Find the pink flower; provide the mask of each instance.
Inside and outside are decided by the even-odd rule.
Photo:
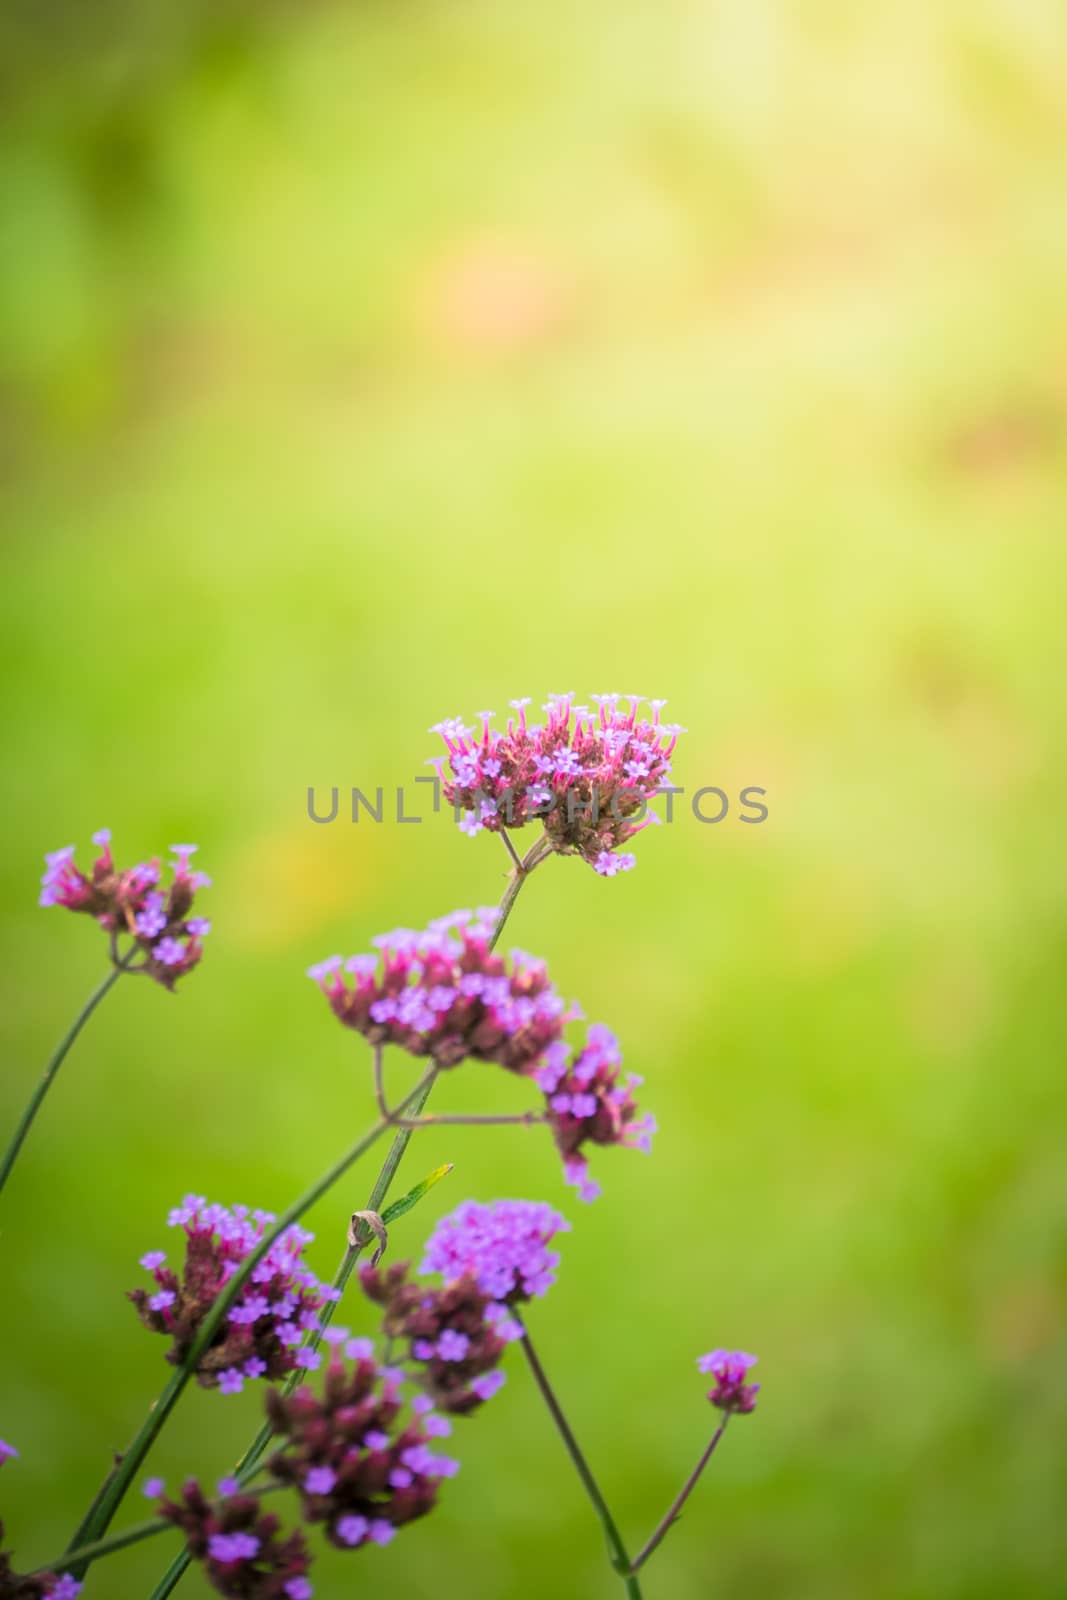
[[[109,830],[101,829],[92,837],[101,852],[86,875],[73,862],[73,845],[47,854],[39,901],[42,906],[57,906],[91,915],[108,935],[113,962],[129,973],[144,973],[171,991],[178,979],[198,964],[202,955],[202,941],[211,924],[203,917],[190,917],[195,892],[208,881],[185,870],[190,846],[182,846],[169,890],[159,890],[160,870],[158,859],[119,872],[112,857]],[[123,954],[119,951],[119,939],[132,941]]]
[[[530,725],[525,717],[529,699],[511,701],[516,713],[503,732],[491,729],[492,712],[479,713],[477,724],[468,727],[459,717],[443,721],[430,730],[441,735],[447,753],[433,762],[442,778],[444,796],[453,807],[461,830],[472,836],[481,831],[513,830],[539,820],[554,850],[579,855],[605,877],[634,866],[632,853],[617,853],[618,847],[656,819],[647,812],[648,802],[669,782],[671,757],[681,728],[659,720],[665,701],[650,701],[651,716],[638,716],[643,696],[592,695],[596,710],[573,705],[573,694],[549,696],[544,724]]]
[[[729,1413],[747,1414],[754,1411],[760,1384],[749,1385],[743,1382],[747,1373],[757,1360],[755,1356],[742,1352],[732,1352],[719,1348],[698,1358],[697,1364],[700,1371],[714,1375],[717,1384],[707,1397],[714,1406]]]
[[[574,1015],[551,985],[544,963],[518,950],[505,957],[489,949],[495,911],[460,911],[441,918],[419,933],[404,928],[374,939],[379,956],[331,957],[311,968],[308,974],[318,983],[339,1020],[363,1034],[370,1042],[395,1044],[414,1055],[432,1057],[438,1066],[450,1067],[467,1057],[498,1063],[516,1073],[526,1072],[561,1034],[564,1023]]]

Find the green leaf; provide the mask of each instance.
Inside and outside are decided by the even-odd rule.
[[[446,1163],[435,1169],[403,1196],[387,1207],[381,1215],[384,1223],[388,1225],[411,1210],[429,1191],[436,1184],[453,1170],[454,1163]]]

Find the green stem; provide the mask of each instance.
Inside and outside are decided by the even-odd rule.
[[[541,838],[510,874],[508,884],[499,906],[495,925],[487,947],[492,951],[498,941],[526,879],[548,853]],[[368,1199],[367,1210],[379,1211],[406,1151],[414,1129],[404,1127],[396,1135]],[[243,1483],[255,1471],[273,1435],[270,1424],[265,1422],[238,1462],[234,1472]],[[188,1550],[181,1550],[153,1590],[150,1600],[167,1600],[188,1568],[191,1559]],[[364,1228],[364,1238],[345,1250],[332,1285],[343,1294],[358,1259],[371,1241],[370,1231]],[[435,1074],[425,1077],[405,1104],[415,1117],[421,1111],[431,1091]],[[341,1302],[329,1301],[320,1313],[320,1327],[308,1342],[308,1348],[315,1349]],[[282,1393],[288,1397],[305,1378],[304,1369],[296,1369],[286,1380]],[[504,840],[511,856],[515,855],[509,840]]]
[[[301,1218],[387,1130],[389,1125],[383,1118],[281,1215],[235,1272],[204,1319],[185,1358],[150,1409],[145,1422],[109,1476],[74,1537],[68,1554],[79,1551],[103,1536],[131,1482],[224,1319],[250,1275],[281,1234]],[[70,1568],[80,1578],[89,1562],[80,1558],[77,1568]],[[407,1100],[412,1104],[425,1083],[425,1078]]]
[[[71,1551],[61,1557],[36,1569],[26,1576],[31,1577],[73,1569],[75,1562],[88,1562],[115,1552],[166,1531],[179,1531],[174,1523],[156,1518],[129,1526],[121,1532],[94,1541],[81,1547],[75,1556]]]
[[[583,1486],[603,1528],[613,1568],[622,1580],[630,1600],[641,1600],[641,1590],[620,1532],[604,1497],[562,1409],[533,1345],[517,1307],[511,1313],[523,1328],[521,1344],[532,1374]]]
[[[379,1212],[411,1136],[411,1130],[404,1130],[404,1135],[396,1136],[371,1192],[365,1209]],[[333,1286],[342,1296],[358,1260],[373,1239],[373,1234],[363,1225],[363,1237],[355,1244],[347,1247],[333,1280]],[[273,1432],[269,1423],[265,1423],[237,1465],[236,1474],[243,1483],[255,1471]],[[339,1305],[339,1299],[326,1302],[319,1314],[319,1325],[313,1332],[305,1347],[313,1351],[317,1348]],[[408,1102],[419,1109],[430,1094],[436,1073],[426,1075]],[[286,1380],[282,1393],[288,1397],[305,1379],[304,1369],[295,1369]]]
[[[119,1533],[96,1540],[90,1545],[83,1546],[76,1552],[68,1551],[62,1556],[40,1566],[27,1576],[32,1577],[72,1570],[78,1562],[93,1560],[119,1551],[161,1533],[178,1530],[176,1523],[157,1517],[130,1526]],[[254,1491],[260,1497],[290,1488],[288,1484],[270,1483]]]
[[[721,1422],[675,1500],[631,1565],[631,1572],[636,1573],[653,1553],[672,1526],[678,1519],[689,1496],[696,1485],[725,1431],[731,1414],[726,1411]]]
[[[0,1192],[4,1187],[34,1120],[63,1062],[81,1031],[94,1011],[122,974],[123,968],[115,965],[89,997],[55,1050],[43,1074],[25,1108],[0,1163]]]

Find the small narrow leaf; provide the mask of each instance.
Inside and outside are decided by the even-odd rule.
[[[446,1163],[435,1169],[407,1193],[387,1207],[381,1215],[384,1223],[389,1225],[412,1209],[429,1191],[432,1187],[453,1170],[454,1163]]]

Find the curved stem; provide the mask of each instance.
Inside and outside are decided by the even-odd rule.
[[[392,1125],[410,1132],[418,1128],[444,1125],[465,1126],[544,1125],[548,1120],[547,1114],[530,1111],[516,1114],[449,1114],[408,1117],[390,1108],[386,1102],[383,1075],[384,1046],[380,1042],[372,1046],[373,1073],[376,1101],[380,1114]]]
[[[387,1109],[384,1114],[390,1125],[410,1131],[426,1127],[451,1126],[538,1126],[546,1124],[549,1119],[544,1113],[530,1112],[515,1114],[488,1115],[470,1114],[446,1114],[412,1118],[402,1116]]]
[[[166,1531],[180,1531],[173,1523],[157,1517],[131,1526],[120,1532],[81,1547],[76,1556],[69,1552],[49,1563],[43,1565],[27,1576],[32,1577],[72,1569],[76,1561],[90,1561],[115,1552]]]
[[[4,1187],[34,1120],[66,1056],[91,1015],[125,970],[124,966],[116,964],[89,997],[55,1050],[42,1077],[32,1093],[0,1162],[0,1191]]]
[[[27,1576],[32,1577],[72,1570],[77,1563],[87,1560],[93,1560],[119,1551],[163,1532],[181,1530],[173,1521],[157,1517],[130,1526],[118,1533],[96,1540],[90,1545],[83,1546],[75,1553],[69,1552],[40,1566]],[[271,1483],[258,1488],[254,1491],[260,1498],[289,1488],[289,1484]]]
[[[680,1515],[685,1503],[699,1479],[726,1429],[731,1413],[727,1412],[675,1500],[631,1565],[631,1572],[636,1573],[652,1554]]]
[[[394,1140],[388,1155],[368,1198],[366,1210],[379,1212],[410,1139],[410,1130],[406,1130]],[[373,1233],[363,1224],[363,1236],[354,1245],[347,1246],[331,1285],[342,1295],[359,1258],[373,1240]],[[269,1423],[265,1423],[238,1463],[235,1472],[244,1483],[255,1471],[273,1432]],[[340,1300],[330,1300],[320,1309],[318,1325],[307,1342],[306,1348],[315,1351],[333,1318]],[[415,1110],[424,1103],[432,1088],[435,1073],[428,1073],[407,1103]],[[305,1379],[305,1370],[298,1368],[289,1375],[282,1390],[283,1395],[289,1396]]]
[[[522,859],[519,855],[508,833],[506,828],[500,831],[500,836],[515,868],[519,871],[523,871]]]
[[[491,952],[498,941],[526,879],[548,853],[541,838],[522,861],[517,861],[500,904],[488,947]],[[388,1154],[368,1199],[366,1210],[379,1211],[410,1141],[414,1128],[401,1124],[391,1145]],[[245,1482],[256,1469],[274,1433],[269,1424],[265,1422],[240,1459],[235,1470],[240,1481]],[[152,1592],[150,1600],[167,1600],[187,1569],[191,1559],[186,1549],[177,1555]],[[358,1260],[373,1236],[365,1227],[363,1239],[346,1249],[332,1285],[343,1293]],[[410,1110],[416,1118],[428,1098],[436,1074],[430,1072],[402,1105],[401,1110]],[[328,1302],[320,1313],[320,1329],[313,1334],[308,1346],[316,1347],[340,1304],[338,1300]],[[289,1375],[282,1392],[287,1396],[304,1380],[303,1368]],[[516,856],[510,840],[506,840],[511,856]]]
[[[620,1532],[604,1497],[561,1407],[533,1345],[517,1306],[511,1313],[523,1328],[521,1344],[533,1376],[585,1490],[603,1527],[613,1569],[618,1573],[631,1600],[641,1600],[641,1590]]]
[[[303,1216],[389,1128],[383,1118],[281,1215],[273,1227],[266,1231],[254,1250],[245,1258],[205,1317],[186,1356],[148,1412],[145,1422],[111,1473],[75,1535],[69,1554],[79,1551],[103,1535],[132,1480],[244,1284],[278,1237]],[[81,1559],[72,1569],[79,1578],[89,1562]],[[409,1098],[412,1103],[425,1084],[425,1078]]]
[[[487,946],[490,952],[495,948],[520,892],[530,874],[551,852],[551,845],[546,850],[547,838],[543,835],[512,870],[498,909],[496,922]],[[510,854],[515,854],[509,838],[506,842]]]

